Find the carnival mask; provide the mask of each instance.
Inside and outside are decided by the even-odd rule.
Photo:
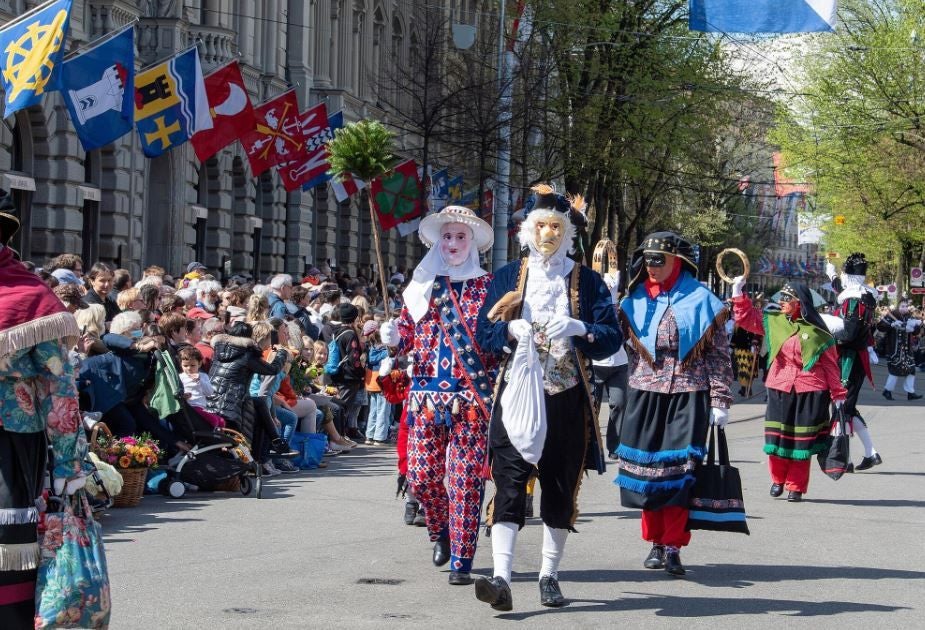
[[[450,266],[459,266],[465,263],[469,256],[473,240],[473,233],[471,228],[462,223],[453,222],[445,224],[441,228],[441,238],[439,247],[444,260]]]
[[[534,231],[534,237],[537,248],[544,256],[548,257],[555,253],[560,247],[566,227],[564,223],[564,218],[553,217],[541,219],[536,221]]]

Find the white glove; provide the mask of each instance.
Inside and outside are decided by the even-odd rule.
[[[912,333],[921,323],[921,320],[915,319],[910,318],[906,323],[906,332]]]
[[[387,357],[381,360],[379,370],[378,372],[380,376],[384,377],[388,376],[391,372],[394,364],[394,359],[391,357]]]
[[[895,329],[899,330],[903,328],[905,326],[904,322],[898,320],[894,320],[892,323],[892,327]]]
[[[738,276],[733,279],[731,286],[732,292],[732,297],[735,298],[741,297],[743,294],[743,290],[746,280],[745,276]]]
[[[84,476],[80,476],[67,480],[60,478],[55,478],[53,484],[54,494],[60,496],[66,491],[66,495],[73,495],[78,490],[84,487],[88,478]]]
[[[549,339],[557,339],[575,336],[584,336],[587,331],[585,324],[580,320],[565,316],[559,315],[550,319],[546,326],[546,333]]]
[[[833,263],[830,262],[826,262],[825,267],[825,274],[830,280],[834,280],[837,275],[837,270]]]
[[[609,273],[604,274],[603,279],[606,285],[609,289],[613,289],[619,286],[620,278],[620,271],[607,272]]]
[[[380,337],[383,343],[388,346],[393,347],[397,346],[400,342],[400,337],[397,325],[394,319],[384,322],[379,329]]]
[[[729,418],[729,413],[727,409],[713,407],[711,410],[710,424],[719,428],[723,428],[727,425]]]
[[[516,319],[508,323],[508,334],[510,338],[519,341],[533,332],[532,324],[523,319]]]
[[[868,351],[870,362],[871,364],[876,365],[879,363],[879,358],[873,346],[869,346],[867,349]]]

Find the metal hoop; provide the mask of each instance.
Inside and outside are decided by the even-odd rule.
[[[604,238],[597,243],[592,253],[591,269],[602,275],[609,272],[615,272],[619,269],[617,248],[615,243],[611,239]]]
[[[716,270],[719,277],[728,284],[733,284],[733,278],[727,276],[722,267],[722,260],[725,255],[731,253],[739,257],[743,265],[743,277],[748,278],[750,271],[750,265],[749,260],[745,253],[739,249],[735,248],[726,248],[717,255],[716,262]]]

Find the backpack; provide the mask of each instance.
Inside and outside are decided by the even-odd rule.
[[[328,347],[328,360],[324,367],[325,373],[329,375],[333,381],[338,381],[342,377],[344,364],[349,360],[349,356],[345,357],[341,355],[340,347],[338,343],[345,335],[353,331],[346,329],[329,342]]]

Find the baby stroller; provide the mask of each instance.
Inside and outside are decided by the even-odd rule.
[[[167,476],[157,485],[160,493],[178,499],[186,493],[188,483],[204,490],[215,490],[235,477],[239,479],[241,495],[248,496],[254,489],[257,499],[261,498],[262,492],[261,467],[252,456],[249,440],[242,434],[229,428],[213,428],[187,403],[181,381],[172,358],[164,351],[156,351],[156,389],[162,386],[175,402],[177,410],[166,417],[179,437],[194,446],[167,467]]]

